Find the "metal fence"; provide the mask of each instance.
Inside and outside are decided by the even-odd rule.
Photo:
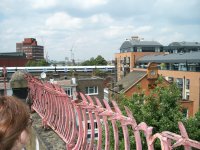
[[[119,123],[121,127],[123,132],[124,142],[124,146],[126,150],[133,149],[142,150],[142,143],[140,134],[143,132],[146,138],[146,143],[149,150],[154,150],[155,140],[159,139],[161,146],[162,150],[170,150],[182,145],[187,150],[191,150],[192,146],[194,148],[200,149],[200,142],[189,139],[188,135],[183,124],[180,121],[178,124],[180,131],[181,135],[176,134],[168,131],[164,131],[161,133],[152,134],[153,127],[149,126],[144,122],[138,124],[134,118],[130,110],[125,106],[127,116],[123,115],[116,102],[112,101],[113,108],[111,108],[107,101],[103,100],[105,107],[103,107],[101,103],[97,97],[94,101],[90,96],[80,93],[81,100],[74,100],[67,96],[64,90],[60,87],[49,83],[43,82],[31,76],[26,75],[26,78],[28,82],[29,92],[28,96],[32,101],[32,108],[39,114],[42,119],[42,123],[44,127],[51,127],[63,140],[66,144],[66,149],[72,149],[76,150],[83,149],[97,149],[99,150],[104,149],[109,150],[111,138],[110,137],[111,130],[110,129],[109,122],[111,122],[114,136],[114,149],[119,149],[119,129],[117,125]],[[130,136],[128,130],[130,127],[137,147],[130,148]],[[98,138],[95,142],[95,131],[94,122],[97,123],[98,131]],[[87,137],[88,131],[88,120],[90,123],[91,128],[90,130],[91,136],[89,141]],[[104,138],[102,138],[102,132],[104,132]]]

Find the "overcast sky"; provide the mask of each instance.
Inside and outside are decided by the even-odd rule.
[[[154,40],[159,42],[164,45],[167,45],[172,42],[177,41],[183,41],[200,42],[200,0],[70,0],[0,0],[0,52],[12,52],[16,51],[16,42],[22,42],[25,37],[32,37],[37,39],[39,45],[43,45],[45,48],[45,52],[51,60],[64,60],[66,56],[71,60],[71,48],[74,55],[75,60],[84,60],[101,55],[108,60],[114,59],[114,54],[119,52],[119,48],[126,38],[137,35],[145,40]]]

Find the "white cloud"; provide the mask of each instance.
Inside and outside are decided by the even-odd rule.
[[[35,9],[50,8],[55,6],[59,3],[56,3],[59,1],[55,0],[30,0],[31,6]]]
[[[167,33],[171,32],[172,30],[172,29],[168,27],[164,27],[160,29],[160,32],[164,34]]]
[[[51,59],[58,60],[64,60],[64,57],[70,57],[69,50],[75,42],[75,48],[74,50],[76,59],[88,59],[96,56],[99,54],[108,59],[113,58],[116,51],[121,45],[124,40],[134,35],[138,35],[146,40],[153,40],[158,41],[165,46],[174,41],[195,41],[200,42],[200,13],[200,0],[194,0],[190,1],[186,0],[148,0],[148,2],[144,0],[121,0],[117,1],[113,0],[46,0],[1,0],[0,7],[0,35],[4,38],[0,38],[0,52],[4,52],[15,51],[16,42],[20,42],[26,37],[35,37],[40,45],[44,45]]]
[[[90,22],[93,23],[110,24],[113,23],[114,19],[113,21],[113,17],[112,19],[108,14],[94,14],[96,15],[92,15],[89,19]]]
[[[141,33],[145,33],[146,31],[146,33],[151,31],[152,29],[152,27],[150,26],[143,26],[136,28],[134,32],[140,34]]]
[[[126,26],[110,26],[110,27],[105,29],[104,34],[106,38],[114,38],[122,36],[127,36],[127,34],[130,34],[132,30],[133,32],[134,28],[134,27],[130,25]],[[126,37],[124,37],[125,40]]]
[[[72,5],[82,9],[87,9],[99,6],[104,5],[107,3],[107,0],[75,0],[71,1],[68,1],[69,5]]]
[[[53,14],[53,15],[48,18],[47,17],[46,23],[45,23],[48,28],[53,29],[65,29],[69,30],[81,28],[81,24],[82,20],[79,18],[72,17],[66,13],[64,12],[60,12]]]

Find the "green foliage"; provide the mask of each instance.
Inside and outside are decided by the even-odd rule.
[[[185,126],[188,133],[188,135],[190,138],[191,139],[195,140],[200,141],[200,110],[194,115],[196,116],[188,119],[189,120],[184,120],[184,122],[183,122]]]
[[[136,120],[138,124],[142,122],[148,123],[146,124],[149,126],[155,127],[153,129],[153,134],[156,133],[164,131],[170,131],[175,133],[179,133],[178,126],[178,121],[181,121],[183,117],[181,112],[179,100],[180,100],[180,92],[178,88],[175,84],[172,84],[167,87],[157,86],[152,90],[150,95],[145,95],[143,90],[141,89],[139,85],[138,86],[140,90],[140,92],[138,93],[134,93],[131,98],[128,98],[122,95],[120,95],[120,97],[117,102],[120,108],[123,112],[124,115],[125,113],[124,106],[126,106],[132,111],[133,115]],[[135,143],[133,134],[131,130],[130,130],[128,135],[132,135],[130,140],[131,148],[135,148]],[[123,137],[122,131],[120,128],[119,133],[120,145],[119,149],[123,149]],[[145,137],[143,133],[141,133],[142,142],[143,146],[143,149],[147,149],[147,147]],[[160,149],[160,143],[156,141],[155,145],[155,149]],[[157,80],[157,85],[162,85],[162,79]],[[111,144],[113,148],[114,142],[115,141],[111,140]],[[121,125],[117,127],[121,128]]]
[[[106,72],[102,71],[98,69],[96,69],[95,68],[94,73],[96,76],[105,77],[106,76]]]
[[[98,65],[96,66],[101,65],[107,65],[107,61],[100,55],[99,54],[96,58],[92,58],[94,57],[90,58],[90,60],[87,60],[85,61],[80,65],[85,66],[89,66]]]
[[[26,64],[25,66],[28,66],[26,67],[31,66],[47,66],[50,64],[44,59],[37,61],[33,60],[29,60]]]
[[[200,111],[193,117],[188,119],[184,118],[182,113],[180,104],[179,100],[181,99],[180,95],[180,91],[176,84],[172,84],[164,88],[162,82],[164,81],[160,78],[156,83],[157,86],[152,91],[150,95],[145,95],[143,90],[142,90],[140,85],[138,85],[140,92],[133,94],[131,98],[128,98],[123,95],[120,95],[117,101],[119,107],[123,114],[126,115],[124,108],[126,106],[131,110],[133,115],[136,120],[137,124],[144,122],[149,126],[153,126],[153,134],[157,133],[161,133],[163,131],[168,131],[180,134],[178,127],[178,121],[182,121],[185,127],[188,134],[189,138],[200,142]],[[124,149],[124,140],[123,134],[122,127],[118,121],[117,124],[119,130],[118,135],[119,133],[119,145],[120,145],[119,149]],[[136,146],[134,136],[132,130],[128,126],[129,132],[131,149],[135,149]],[[111,122],[109,122],[110,132],[110,142],[111,148],[109,149],[114,149],[114,141],[112,127]],[[143,149],[147,149],[147,145],[144,133],[140,132],[141,137],[142,141]],[[156,150],[160,150],[161,149],[159,140],[156,140],[154,145]],[[175,150],[182,149],[184,147],[179,147]],[[105,139],[105,132],[103,135],[103,139]]]

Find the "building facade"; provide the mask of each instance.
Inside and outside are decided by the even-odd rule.
[[[147,41],[141,40],[138,36],[134,36],[132,37],[130,38],[132,39],[127,39],[127,40],[123,42],[120,48],[120,53],[133,52],[163,52],[163,44],[162,46],[159,42],[155,41]]]
[[[153,62],[157,63],[160,67],[158,73],[165,77],[164,78],[170,82],[175,82],[178,86],[180,89],[182,98],[181,102],[182,104],[185,108],[185,112],[187,116],[192,116],[197,112],[199,111],[200,105],[200,52],[198,51],[189,51],[191,52],[181,53],[176,53],[161,55],[156,55],[158,56],[153,55],[145,56],[139,59],[136,63],[137,69],[142,70],[137,68],[143,68],[148,65],[146,64],[149,62]]]
[[[12,52],[8,53],[0,53],[0,66],[11,67],[21,67],[26,66],[24,65],[28,62],[28,58],[27,60],[25,53],[21,52]]]
[[[148,50],[144,49],[137,48],[135,43],[136,43],[135,39],[126,41],[121,45],[120,52],[121,53],[115,54],[117,74],[117,80],[122,82],[124,77],[128,76],[128,72],[139,71],[146,71],[148,63],[152,62],[157,63],[159,68],[158,73],[163,76],[167,81],[176,83],[180,89],[182,98],[180,101],[184,109],[185,116],[192,116],[199,111],[200,107],[200,43],[196,42],[171,42],[168,46],[164,47],[160,46],[159,51],[158,49],[159,45],[151,44],[156,47],[153,50],[152,48]],[[141,40],[137,40],[138,44]],[[145,47],[148,42],[142,45],[145,45]],[[135,91],[132,87],[133,91],[129,93]],[[128,93],[125,94],[129,95]],[[149,47],[151,46],[146,46]],[[132,80],[134,79],[129,79]]]
[[[150,63],[148,66],[147,70],[134,70],[127,75],[122,79],[116,83],[116,85],[111,91],[112,95],[119,95],[117,94],[123,93],[125,96],[130,97],[134,94],[132,93],[140,93],[142,88],[143,92],[144,90],[145,95],[149,95],[152,89],[154,89],[155,86],[159,76],[160,76],[158,73],[158,68],[156,63]],[[168,86],[170,83],[166,80],[164,78],[162,85],[159,86]],[[140,88],[138,88],[138,85],[140,85]],[[116,96],[114,97],[118,98]]]
[[[70,79],[66,80],[64,80],[52,81],[52,83],[60,85],[65,91],[68,95],[69,96],[73,98],[71,99],[77,99],[77,93],[81,92],[82,93],[86,95],[89,95],[95,101],[94,97],[98,98],[102,103],[103,104],[102,100],[104,97],[104,79],[99,77],[93,76],[94,77],[82,78],[76,78],[74,77]]]
[[[26,55],[27,59],[40,60],[44,59],[44,47],[37,44],[37,42],[35,38],[25,38],[23,42],[22,40],[22,43],[16,43],[16,51],[19,52],[24,52]]]
[[[195,52],[200,51],[200,43],[198,42],[188,42],[182,41],[184,42],[173,42],[169,44],[170,45],[164,47],[164,51],[166,52],[173,53],[180,53],[191,52],[191,51]]]
[[[123,42],[120,48],[120,53],[116,53],[115,55],[115,59],[117,72],[117,81],[121,80],[121,79],[129,73],[132,69],[136,67],[136,61],[140,58],[147,55],[158,54],[164,54],[163,50],[163,46],[158,42],[154,41],[144,41],[139,38],[140,37],[135,36],[130,39]]]

